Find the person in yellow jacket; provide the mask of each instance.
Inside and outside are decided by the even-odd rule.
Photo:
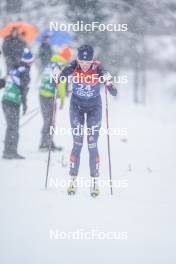
[[[41,142],[39,148],[39,150],[44,151],[48,151],[49,147],[50,135],[50,128],[52,120],[53,106],[54,103],[55,89],[57,89],[57,95],[59,99],[60,97],[60,109],[62,109],[64,104],[64,98],[65,100],[67,82],[65,81],[60,82],[62,83],[57,84],[53,79],[51,83],[51,76],[53,76],[57,74],[63,70],[67,63],[67,60],[62,57],[63,56],[57,55],[53,55],[51,58],[51,62],[48,64],[43,73],[42,76],[39,92],[40,98],[40,103],[43,120],[43,127],[41,133]],[[54,151],[56,150],[61,151],[62,147],[56,147],[53,141],[51,145],[51,150]]]

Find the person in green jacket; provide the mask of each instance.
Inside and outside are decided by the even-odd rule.
[[[9,71],[6,81],[4,89],[4,93],[2,99],[2,104],[4,115],[6,120],[7,126],[4,143],[3,159],[24,159],[23,155],[18,154],[17,150],[19,138],[19,131],[20,109],[21,104],[23,108],[23,114],[25,114],[27,110],[27,94],[29,89],[28,86],[30,82],[30,66],[34,59],[32,54],[29,49],[25,48],[20,62],[13,66]]]
[[[67,82],[62,81],[62,82],[58,84],[53,80],[51,83],[51,75],[54,74],[61,72],[65,66],[67,62],[65,59],[58,55],[55,55],[51,57],[51,61],[45,69],[43,73],[39,90],[40,104],[43,120],[43,127],[41,133],[41,142],[39,148],[39,150],[44,151],[48,151],[49,147],[50,139],[50,127],[52,122],[53,108],[55,93],[56,88],[57,90],[57,95],[60,99],[60,109],[62,109],[64,104],[64,101],[66,93],[66,88]],[[51,150],[54,151],[56,150],[61,151],[63,147],[58,147],[52,142],[51,146]]]

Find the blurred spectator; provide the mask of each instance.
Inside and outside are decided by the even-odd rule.
[[[50,45],[48,41],[49,41],[49,40],[48,36],[45,36],[42,43],[41,44],[39,50],[39,51],[40,67],[41,73],[46,66],[47,66],[50,61],[50,59],[52,56],[52,50]]]
[[[17,150],[19,137],[19,128],[20,110],[20,106],[23,105],[23,114],[25,114],[27,110],[27,95],[29,88],[28,86],[30,82],[30,66],[34,59],[33,55],[26,47],[21,58],[21,61],[17,64],[9,71],[4,90],[4,94],[2,98],[2,103],[4,114],[6,120],[7,126],[5,138],[4,142],[4,146],[3,159],[24,159],[24,157],[18,154]]]
[[[2,49],[6,60],[7,70],[8,71],[15,65],[20,61],[23,51],[26,45],[25,41],[23,39],[23,34],[25,33],[22,33],[22,38],[18,33],[18,32],[16,28],[13,28],[10,35],[5,38],[2,47]]]

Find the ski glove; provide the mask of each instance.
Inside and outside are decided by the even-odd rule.
[[[106,72],[103,76],[104,81],[105,85],[106,89],[107,88],[113,85],[112,81],[112,77],[110,73],[108,72]]]
[[[112,81],[112,77],[110,73],[108,72],[107,72],[103,75],[104,81],[105,89],[107,89],[112,96],[116,96],[117,94],[117,90],[113,85]]]

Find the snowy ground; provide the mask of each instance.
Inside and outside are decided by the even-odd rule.
[[[1,215],[0,222],[0,264],[22,264],[95,263],[106,263],[163,264],[167,263],[172,264],[176,263],[175,244],[175,186],[176,167],[175,163],[176,149],[175,139],[176,127],[175,121],[176,107],[173,103],[163,102],[160,97],[146,106],[134,106],[129,97],[131,84],[130,83],[120,90],[119,100],[109,99],[110,107],[110,126],[120,128],[126,127],[128,131],[128,137],[111,136],[113,179],[121,183],[127,183],[114,189],[113,198],[109,193],[109,188],[102,188],[100,197],[92,200],[89,195],[89,188],[81,188],[75,197],[68,197],[65,187],[56,188],[52,185],[46,192],[44,188],[47,154],[38,152],[42,122],[40,113],[27,125],[20,129],[20,136],[19,152],[28,158],[24,161],[4,161],[0,158],[0,179],[1,183],[0,202]],[[56,230],[65,232],[78,230],[89,231],[93,230],[105,232],[111,231],[118,232],[127,232],[128,239],[110,240],[64,240],[50,239],[50,230]],[[53,154],[51,163],[50,178],[61,180],[67,179],[68,173],[68,167],[61,167],[62,154]],[[105,136],[99,139],[99,147],[101,158],[101,176],[104,180],[108,179],[108,164],[106,138]],[[89,179],[87,146],[84,146],[82,153],[80,176]],[[67,99],[65,109],[57,114],[57,126],[69,127],[68,111],[69,99]],[[71,135],[62,137],[56,137],[56,141],[64,146],[64,156],[68,161],[69,152],[71,148],[72,140]],[[38,94],[33,82],[29,96],[29,111],[38,105]],[[2,109],[0,109],[0,152],[3,148],[2,142],[5,130],[5,121],[3,117]],[[105,119],[102,123],[105,127]],[[149,90],[153,89],[152,85]]]

